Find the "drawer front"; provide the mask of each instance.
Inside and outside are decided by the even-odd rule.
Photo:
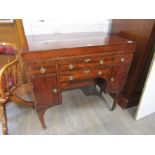
[[[121,54],[123,55],[118,55],[114,56],[114,64],[119,64],[128,63],[132,61],[133,54]]]
[[[101,66],[111,65],[112,63],[112,56],[107,56],[100,55],[96,56],[88,56],[82,57],[68,58],[60,60],[59,61],[60,68],[60,72],[65,70],[69,70],[80,69],[84,67],[88,67]]]
[[[74,71],[70,72],[70,71],[63,72],[60,76],[60,81],[62,82],[69,81],[80,80],[94,78],[98,77],[102,77],[104,75],[109,75],[111,72],[111,67],[106,67],[102,68],[98,68],[94,69],[86,68],[80,69],[82,70]]]
[[[49,62],[49,61],[46,62],[44,61],[40,62],[33,62],[29,65],[28,65],[27,69],[28,67],[28,73],[30,76],[37,75],[53,74],[56,74],[56,66],[54,61]]]

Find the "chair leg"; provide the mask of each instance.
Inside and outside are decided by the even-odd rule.
[[[0,105],[0,112],[2,123],[2,131],[4,135],[7,135],[8,133],[7,121],[6,110],[5,105]]]

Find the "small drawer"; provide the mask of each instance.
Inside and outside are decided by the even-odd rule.
[[[46,64],[47,66],[47,64],[53,66],[57,63],[56,62],[54,59],[42,59],[40,60],[35,60],[27,62],[27,65],[30,66],[38,66]]]
[[[43,62],[45,63],[34,63],[33,65],[29,65],[28,68],[28,73],[30,76],[34,75],[38,75],[43,74],[41,75],[46,74],[56,74],[56,67],[54,63],[47,63]]]
[[[121,54],[123,55],[118,55],[114,56],[114,64],[119,64],[128,63],[132,61],[133,54]]]
[[[71,71],[73,72],[67,71],[60,74],[60,81],[62,82],[69,81],[80,80],[94,78],[98,77],[102,77],[104,75],[109,75],[111,71],[111,67],[107,67],[103,68],[95,68],[97,69],[84,68],[80,70],[76,71]]]

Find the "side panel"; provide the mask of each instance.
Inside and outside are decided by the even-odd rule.
[[[110,80],[108,86],[108,92],[118,94],[122,91],[126,80],[128,68],[130,66],[127,64],[123,65],[119,65],[115,66],[112,68],[112,72]]]
[[[36,101],[35,100],[36,104],[35,105],[37,109],[43,108],[44,109],[54,105],[60,104],[60,99],[59,95],[60,95],[58,90],[57,81],[55,75],[54,77],[50,76],[49,77],[45,76],[46,77],[39,77],[35,78],[32,80],[33,86],[34,94]]]

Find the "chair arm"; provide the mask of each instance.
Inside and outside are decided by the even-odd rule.
[[[3,99],[4,98],[6,97],[5,94],[3,86],[3,75],[6,70],[12,66],[18,63],[18,59],[15,59],[15,60],[7,64],[3,67],[0,69],[0,95]]]

